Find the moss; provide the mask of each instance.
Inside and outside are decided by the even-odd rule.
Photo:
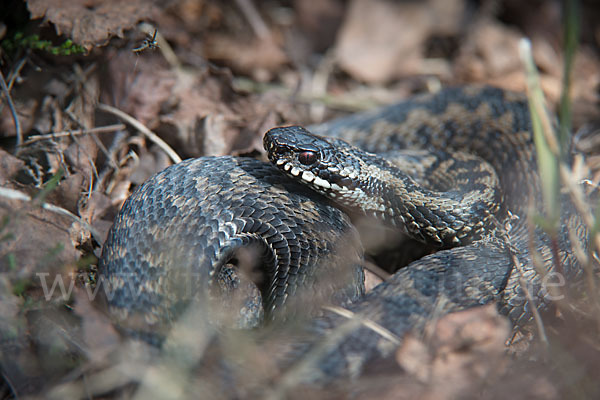
[[[86,53],[86,49],[82,46],[75,43],[70,39],[66,39],[62,44],[54,45],[50,40],[43,40],[36,34],[26,35],[22,32],[17,32],[12,39],[4,39],[0,44],[4,51],[8,53],[13,53],[20,49],[28,49],[44,51],[54,55],[66,56]]]

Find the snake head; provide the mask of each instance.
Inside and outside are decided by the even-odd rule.
[[[322,137],[311,133],[302,127],[298,126],[272,128],[265,134],[263,142],[270,161],[286,174],[311,186],[320,192],[329,193],[336,191],[342,188],[351,189],[355,187],[355,180],[358,176],[357,170],[352,168],[352,165],[345,165],[347,162],[340,151],[340,147],[350,146],[346,143],[336,139],[334,144]]]

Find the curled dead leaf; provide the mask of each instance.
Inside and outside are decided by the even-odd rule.
[[[74,42],[82,45],[89,50],[95,45],[103,44],[113,36],[123,36],[123,31],[134,27],[137,22],[149,18],[156,10],[153,4],[144,0],[133,0],[124,2],[119,0],[28,0],[27,5],[32,18],[44,18],[54,24],[59,35],[65,35],[72,38]]]
[[[413,336],[408,336],[396,354],[397,361],[404,370],[426,385],[426,391],[421,398],[432,399],[451,399],[460,398],[469,393],[474,393],[474,386],[482,383],[491,376],[497,376],[502,373],[506,365],[505,352],[505,343],[510,331],[510,325],[507,319],[499,315],[494,304],[447,315],[425,329],[430,339],[424,341]]]
[[[336,47],[336,58],[341,68],[358,79],[373,83],[385,82],[402,75],[424,73],[423,60],[426,42],[433,33],[449,34],[456,33],[460,28],[460,16],[464,13],[465,5],[463,0],[430,0],[423,2],[393,2],[382,0],[353,0],[350,5],[344,22],[339,32]]]

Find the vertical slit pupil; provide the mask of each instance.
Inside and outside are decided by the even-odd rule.
[[[301,164],[306,165],[310,165],[317,161],[317,155],[315,152],[309,151],[304,151],[299,154],[298,159]]]

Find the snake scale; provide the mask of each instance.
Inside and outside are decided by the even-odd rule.
[[[383,335],[360,323],[324,350],[312,379],[359,375],[372,363],[391,354],[401,338],[411,330],[422,330],[430,317],[492,302],[516,324],[530,318],[531,307],[518,280],[524,279],[537,307],[548,305],[544,281],[531,263],[530,247],[535,249],[547,270],[554,267],[548,237],[539,229],[530,234],[526,217],[530,204],[539,205],[540,192],[527,98],[522,95],[493,87],[467,87],[446,88],[435,94],[424,94],[379,110],[357,114],[305,129],[298,127],[276,128],[266,133],[264,143],[273,166],[254,159],[222,157],[191,159],[170,167],[148,180],[131,195],[120,211],[105,243],[99,272],[111,289],[108,308],[121,328],[156,344],[189,303],[211,302],[212,294],[242,285],[238,275],[251,276],[260,291],[261,302],[242,300],[238,317],[275,318],[281,309],[303,308],[324,292],[323,300],[334,296],[350,313],[368,319],[390,335]],[[367,294],[363,295],[360,243],[346,211],[362,213],[403,231],[412,237],[440,250],[408,264]],[[562,269],[569,279],[579,274],[579,267],[570,250],[569,229],[584,239],[586,232],[576,215],[563,216],[557,253]],[[347,317],[326,310],[308,326],[311,339],[295,347],[295,355],[305,353],[347,321]],[[244,274],[238,273],[245,248],[252,249],[251,265]]]

